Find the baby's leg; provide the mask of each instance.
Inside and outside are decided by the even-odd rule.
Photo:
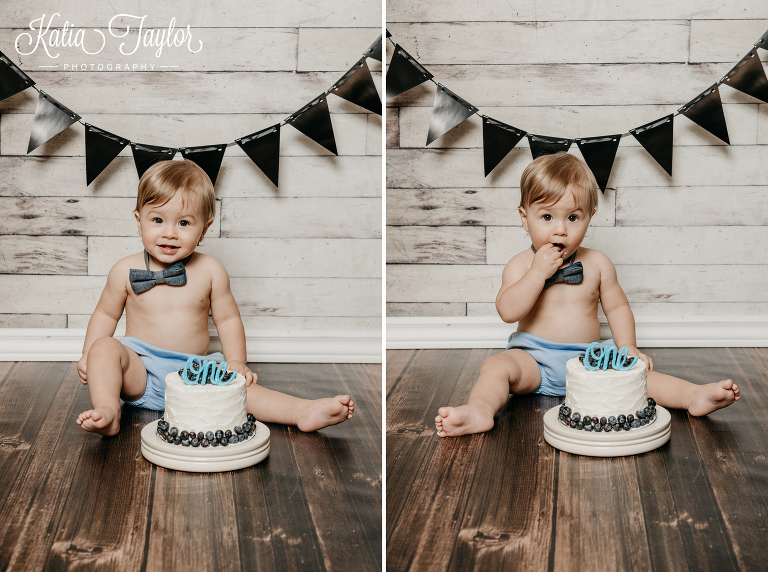
[[[125,400],[132,401],[139,399],[145,393],[147,372],[138,355],[114,338],[106,337],[95,340],[88,353],[86,374],[90,397],[93,408],[80,414],[76,422],[86,430],[109,436],[119,433],[121,416],[120,399],[121,395]]]
[[[254,383],[247,387],[247,410],[251,413],[260,421],[297,426],[301,431],[310,432],[351,419],[354,411],[354,403],[349,395],[340,395],[330,398],[312,400],[299,398],[263,387]]]
[[[503,408],[510,394],[525,394],[536,390],[541,382],[541,372],[538,364],[525,350],[513,349],[489,357],[483,362],[478,379],[471,392],[467,405],[456,407],[441,407],[435,420],[439,437],[452,436],[489,431],[494,425],[494,415]]]
[[[740,398],[740,392],[738,386],[729,379],[714,383],[703,385],[697,385],[682,379],[652,371],[647,373],[648,396],[654,399],[660,406],[677,409],[686,409],[692,416],[702,416],[729,405]]]

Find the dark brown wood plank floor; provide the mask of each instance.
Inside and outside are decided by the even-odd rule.
[[[300,396],[315,398],[349,393],[356,402],[354,419],[309,435],[289,427],[270,424],[271,450],[267,460],[249,469],[217,474],[197,474],[164,470],[146,461],[140,453],[140,428],[159,417],[158,413],[124,406],[120,435],[109,439],[85,432],[74,422],[78,414],[90,406],[87,388],[80,383],[73,363],[16,362],[0,364],[0,570],[334,570],[348,570],[351,562],[358,571],[382,569],[381,437],[382,424],[381,365],[373,364],[250,364],[263,386]]]
[[[439,406],[465,404],[484,358],[501,350],[391,350],[387,352],[386,507],[387,570],[564,570],[577,569],[689,571],[768,570],[764,547],[768,532],[768,348],[648,349],[657,370],[698,383],[707,383],[730,377],[741,386],[741,401],[701,419],[672,409],[672,438],[663,448],[638,456],[608,459],[576,456],[554,450],[543,439],[543,414],[563,399],[535,395],[512,398],[497,416],[495,429],[485,434],[441,439],[435,435],[434,418]]]

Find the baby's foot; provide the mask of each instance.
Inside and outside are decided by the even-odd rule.
[[[120,427],[120,409],[114,410],[108,408],[101,408],[86,411],[80,414],[76,422],[85,430],[98,433],[107,436],[112,436],[118,434]]]
[[[309,400],[300,415],[297,421],[298,428],[302,431],[309,432],[318,430],[331,425],[337,424],[352,418],[354,410],[354,403],[349,395],[338,395],[333,398],[329,398],[313,400]]]
[[[463,434],[486,432],[493,428],[494,424],[494,418],[486,412],[472,405],[466,405],[455,408],[451,407],[443,407],[438,410],[438,415],[435,419],[437,432],[440,437],[465,435]]]
[[[740,398],[740,392],[738,386],[732,380],[728,379],[715,383],[699,386],[695,396],[688,409],[689,413],[694,416],[702,416],[729,405]]]

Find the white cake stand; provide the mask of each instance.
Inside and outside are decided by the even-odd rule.
[[[544,413],[544,438],[551,445],[556,448],[569,453],[587,456],[602,457],[611,457],[635,455],[653,450],[665,444],[670,439],[671,431],[671,414],[661,406],[656,405],[656,419],[650,424],[627,431],[611,432],[592,432],[574,429],[563,425],[558,419],[559,405]]]
[[[161,439],[157,433],[158,420],[147,424],[141,431],[141,452],[147,460],[159,466],[170,469],[191,472],[221,472],[237,470],[257,464],[269,456],[270,444],[270,430],[263,424],[256,420],[254,436],[244,441],[226,446],[210,447],[195,447],[169,444]]]

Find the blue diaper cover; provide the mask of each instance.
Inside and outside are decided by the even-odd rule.
[[[526,332],[515,332],[510,335],[506,349],[520,349],[525,351],[533,357],[539,365],[541,373],[541,382],[539,388],[532,393],[552,396],[565,396],[566,362],[570,359],[584,354],[590,343],[560,343],[551,341]],[[615,342],[611,339],[600,343],[604,346],[615,346]]]
[[[164,411],[165,378],[168,374],[183,368],[189,358],[194,355],[159,348],[134,337],[125,337],[120,340],[122,344],[136,352],[147,370],[147,377],[145,393],[136,401],[124,403],[137,407],[159,411]],[[224,361],[223,353],[217,352],[206,356],[198,356],[208,360],[213,360],[219,362]]]

